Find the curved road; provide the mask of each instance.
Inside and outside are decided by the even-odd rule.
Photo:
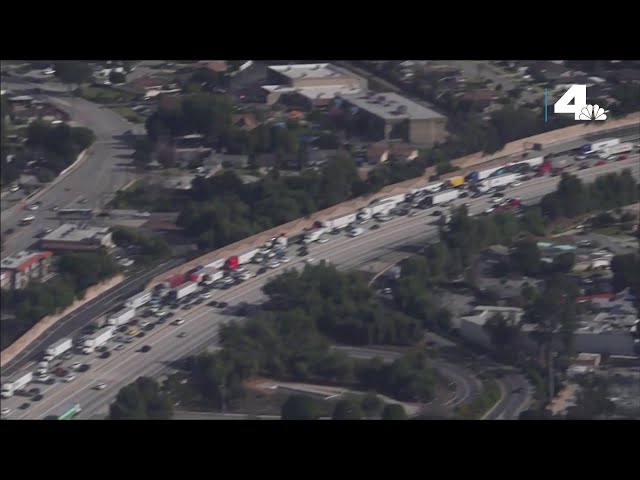
[[[164,369],[172,362],[184,356],[215,344],[218,330],[223,323],[235,317],[203,304],[196,309],[176,314],[185,318],[185,324],[179,327],[165,324],[156,328],[143,339],[137,340],[122,351],[116,351],[106,360],[83,356],[93,365],[88,372],[81,374],[70,384],[57,384],[45,389],[45,399],[23,411],[15,409],[25,400],[15,397],[2,403],[13,410],[11,418],[27,418],[40,419],[57,412],[68,402],[79,403],[85,408],[79,418],[89,418],[96,414],[105,414],[108,406],[120,388],[141,375],[154,375]],[[382,224],[378,231],[367,231],[357,239],[337,235],[328,244],[311,246],[311,255],[319,259],[326,259],[338,265],[340,269],[348,269],[385,254],[402,246],[436,238],[438,231],[428,210],[415,217],[400,217]],[[266,280],[280,273],[286,268],[301,267],[304,263],[296,256],[291,262],[227,291],[215,291],[212,298],[232,303],[241,301],[257,303],[265,298],[260,289]],[[509,189],[507,195],[520,197],[525,204],[535,203],[545,194],[554,189],[559,181],[558,177],[543,177],[534,179],[516,188]],[[636,155],[627,160],[577,172],[577,175],[588,181],[599,175],[624,168],[631,168],[636,178],[640,178],[640,166]],[[469,204],[472,215],[481,212],[489,205],[488,199],[481,197],[477,199],[462,199]],[[105,382],[109,386],[103,391],[91,390],[99,382]],[[153,347],[149,353],[139,353],[139,347],[145,343]],[[186,338],[176,338],[177,334],[183,331],[187,333]]]

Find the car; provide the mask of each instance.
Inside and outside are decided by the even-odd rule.
[[[35,395],[32,399],[32,401],[40,401],[45,397],[41,394],[37,394],[39,395]]]
[[[26,402],[22,404],[21,404],[19,408],[22,410],[25,410],[29,408],[31,404],[27,402]]]
[[[267,268],[265,267],[260,267],[262,268],[258,269],[256,273],[259,274],[264,274],[267,270]]]
[[[150,322],[145,320],[140,323],[140,327],[143,328],[144,328],[151,324],[150,323]]]
[[[376,230],[380,228],[380,225],[379,224],[375,224],[370,227],[370,230]]]
[[[204,302],[204,298],[199,298],[193,302],[193,304],[198,305],[202,304]]]
[[[599,161],[594,165],[597,166],[601,166],[606,165],[607,162],[605,160],[601,160]]]
[[[116,351],[120,351],[124,349],[125,347],[125,345],[123,344],[118,345],[115,349]]]
[[[109,351],[105,351],[101,353],[100,358],[105,359],[109,358],[111,356],[111,352]]]
[[[79,203],[81,204],[85,204],[89,201],[85,198],[83,198],[79,200]]]
[[[490,202],[495,204],[503,202],[503,199],[501,198],[492,198]]]
[[[270,261],[267,266],[272,269],[278,268],[281,265],[280,262],[274,261]]]
[[[301,257],[304,257],[308,255],[310,253],[306,250],[302,250],[304,251],[301,251],[297,254]]]
[[[29,396],[34,396],[40,394],[41,390],[38,388],[32,388],[27,392]]]
[[[67,352],[61,357],[65,360],[69,360],[71,359],[73,355],[69,352]]]
[[[152,347],[148,345],[143,345],[140,350],[144,353],[149,352],[152,348]]]
[[[289,263],[291,260],[291,258],[289,257],[283,257],[280,259],[282,263]]]
[[[460,198],[467,198],[469,196],[468,192],[462,192],[459,197]]]
[[[615,160],[618,161],[626,160],[627,156],[626,155],[622,155],[620,156]]]
[[[482,194],[481,192],[477,192],[475,193],[470,197],[473,198],[478,198],[483,195]]]
[[[413,217],[417,216],[421,213],[417,211],[415,211],[411,213],[408,215],[411,217]]]
[[[90,369],[90,365],[88,364],[81,364],[77,369],[78,372],[85,372],[89,370]]]
[[[206,299],[207,299],[211,298],[212,294],[208,292],[207,292],[203,294],[202,294],[201,298]]]
[[[6,416],[10,414],[11,413],[11,409],[6,407],[1,409],[0,413],[2,416]]]
[[[221,302],[218,304],[218,308],[224,308],[228,307],[228,303],[226,302]]]
[[[165,318],[167,317],[162,317],[158,319],[157,319],[155,323],[155,325],[161,325],[165,323]]]
[[[187,333],[186,332],[182,332],[177,335],[179,338],[183,338],[187,336]]]
[[[104,383],[98,383],[94,388],[94,389],[99,390],[103,390],[108,386]]]
[[[522,185],[522,182],[518,181],[511,183],[512,188],[513,187],[518,187]]]
[[[179,318],[175,320],[174,320],[173,324],[177,326],[183,325],[185,323],[183,319]]]
[[[13,193],[17,192],[20,188],[18,185],[12,185],[9,190],[12,194]]]
[[[190,310],[192,307],[192,305],[188,304],[184,306],[181,308],[184,310]],[[229,285],[225,285],[225,289],[230,287]]]
[[[317,260],[314,258],[309,258],[305,260],[305,264],[306,263],[309,265],[313,265],[317,263]]]
[[[579,170],[584,170],[589,168],[589,165],[585,163],[579,166]]]
[[[35,211],[39,209],[39,206],[35,204],[34,204],[27,206],[27,209],[31,211]]]
[[[491,207],[487,208],[484,212],[488,214],[488,213],[492,213],[495,209],[495,207]]]
[[[52,206],[51,210],[55,212],[59,211],[60,209],[60,207],[56,205]]]
[[[328,242],[330,240],[326,237],[320,237],[317,241],[318,243],[323,244]]]
[[[138,338],[142,338],[146,335],[144,331],[140,331],[136,336]]]
[[[74,380],[76,375],[70,374],[66,376],[65,376],[63,380],[66,382],[70,382]]]
[[[47,381],[51,378],[50,374],[46,373],[45,373],[38,376],[38,381],[42,382],[46,382]]]
[[[441,216],[442,214],[442,212],[438,210],[437,210],[433,212],[432,211],[432,216]]]

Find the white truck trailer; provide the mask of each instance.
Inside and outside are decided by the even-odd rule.
[[[396,204],[404,201],[406,197],[406,193],[402,193],[404,194],[400,194],[388,197],[383,198],[379,198],[371,201],[369,205],[371,206],[379,204],[393,203]]]
[[[633,148],[633,144],[630,142],[626,142],[613,146],[607,147],[601,150],[597,155],[602,159],[606,159],[613,155],[632,152]]]
[[[16,392],[22,389],[29,383],[33,380],[33,372],[24,372],[15,376],[7,382],[2,384],[1,393],[2,398],[9,398],[13,396]]]
[[[49,362],[55,358],[63,354],[71,349],[73,345],[73,340],[70,338],[65,338],[56,342],[45,350],[44,361]]]
[[[434,182],[436,183],[431,183],[423,187],[412,189],[409,193],[409,195],[414,196],[422,196],[429,193],[434,193],[440,190],[444,184],[444,182]]]
[[[224,259],[219,259],[221,260],[216,260],[206,265],[205,264],[205,268],[212,268],[221,269],[224,267],[225,261]]]
[[[238,258],[238,264],[241,265],[245,264],[250,263],[252,259],[260,250],[261,249],[254,249],[250,251],[237,256]]]
[[[205,267],[202,272],[202,281],[205,285],[209,285],[220,279],[224,277],[224,272],[219,269],[211,267]]]
[[[285,249],[288,245],[288,240],[286,236],[287,235],[282,234],[277,237],[273,243],[273,248],[280,249]]]
[[[127,307],[109,316],[107,320],[107,326],[119,326],[125,324],[135,317],[136,312],[136,308]]]
[[[319,227],[321,228],[316,228],[305,233],[304,240],[304,244],[309,244],[316,241],[323,235],[328,232],[328,229],[323,227]]]
[[[586,144],[579,148],[582,154],[588,155],[593,153],[597,153],[604,149],[616,146],[620,144],[620,138],[610,138],[608,139],[604,139],[599,141]]]
[[[361,221],[365,221],[371,219],[374,215],[379,214],[387,215],[398,203],[392,202],[388,202],[386,203],[381,203],[362,208],[357,214],[357,218]]]
[[[493,177],[489,178],[481,182],[478,187],[480,191],[486,191],[492,188],[503,186],[506,186],[518,180],[522,176],[519,174],[508,174],[503,176]]]
[[[125,307],[134,308],[138,308],[144,305],[150,301],[153,295],[152,292],[143,291],[135,295],[127,300],[124,305]]]
[[[345,215],[338,217],[333,218],[322,222],[322,226],[329,229],[338,230],[346,228],[349,225],[357,221],[357,213],[353,213],[351,214]]]
[[[514,166],[527,164],[529,167],[533,168],[543,164],[546,157],[542,156],[541,156],[533,158],[519,161],[509,164]]]
[[[173,291],[174,299],[179,300],[196,291],[199,285],[195,282],[190,281],[183,284],[177,287]]]
[[[83,344],[82,353],[86,354],[90,354],[94,352],[97,348],[103,345],[113,337],[115,329],[113,326],[108,326],[100,329],[92,335],[85,339]]]
[[[436,205],[446,203],[454,200],[458,198],[460,194],[460,190],[449,190],[443,192],[437,193],[427,197],[425,200],[427,205]]]

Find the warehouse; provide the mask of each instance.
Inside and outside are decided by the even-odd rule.
[[[371,133],[371,140],[387,140],[398,139],[415,144],[430,145],[440,142],[446,138],[446,117],[424,106],[395,93],[390,92],[382,94],[371,92],[362,93],[340,96],[336,103],[345,103],[349,107],[357,122],[362,126],[361,130],[365,130]]]
[[[72,224],[64,224],[43,238],[40,243],[41,248],[56,251],[61,250],[84,251],[90,251],[99,249],[104,247],[109,248],[113,246],[112,239],[112,235],[108,227],[77,226]]]

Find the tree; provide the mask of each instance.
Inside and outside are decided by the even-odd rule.
[[[382,420],[407,420],[408,418],[404,408],[401,404],[387,404],[384,408],[382,414]]]
[[[337,402],[335,406],[332,418],[334,420],[358,420],[362,419],[363,413],[359,404],[355,400],[351,399],[342,399]]]
[[[146,377],[139,377],[136,381],[124,387],[119,391],[114,403],[110,407],[110,419],[115,420],[167,420],[171,418],[173,414],[173,407],[168,397],[160,389],[159,385],[153,379]]]
[[[81,151],[86,149],[94,143],[96,139],[96,135],[91,129],[84,127],[73,127],[71,131],[73,141],[78,148]]]
[[[294,395],[289,397],[282,407],[281,412],[281,420],[316,420],[319,416],[318,406],[315,400],[310,397],[302,395]]]
[[[562,273],[569,273],[573,269],[575,262],[575,255],[571,252],[566,252],[561,254],[554,258],[553,263],[553,267],[554,271]]]
[[[134,162],[141,165],[145,165],[151,162],[153,158],[152,156],[153,152],[153,144],[147,137],[143,137],[136,140],[136,146],[133,155]]]
[[[362,399],[360,405],[363,411],[367,416],[371,416],[378,415],[383,406],[383,402],[382,401],[375,392],[368,392]]]
[[[541,264],[541,254],[535,241],[524,240],[517,243],[513,252],[512,257],[518,268],[526,275],[533,276],[540,272]]]
[[[69,85],[79,85],[90,82],[92,79],[92,71],[90,65],[85,61],[59,61],[54,63],[55,75],[62,83]]]

